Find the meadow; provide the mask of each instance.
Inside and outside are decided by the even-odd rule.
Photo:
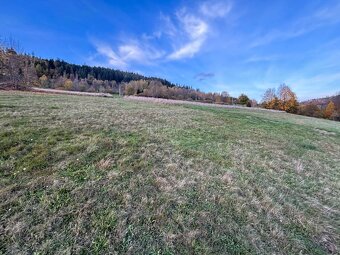
[[[0,91],[0,254],[337,254],[340,249],[340,123],[279,112],[259,110],[217,108],[210,106],[184,104],[174,105],[130,100],[118,97],[106,98],[81,96],[40,94],[25,92]]]

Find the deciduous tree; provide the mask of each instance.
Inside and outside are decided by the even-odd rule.
[[[262,103],[263,103],[265,108],[267,108],[271,109],[273,107],[269,106],[273,104],[271,103],[275,100],[276,96],[275,92],[275,88],[270,88],[266,90],[264,94],[262,99]]]
[[[64,89],[68,90],[72,90],[71,89],[73,85],[73,84],[72,80],[68,79],[66,79],[64,83]]]
[[[278,90],[278,94],[281,105],[281,110],[292,113],[296,113],[298,109],[298,104],[297,100],[296,95],[290,88],[290,87],[285,84],[281,84]]]
[[[328,119],[331,117],[335,110],[335,103],[334,105],[333,101],[330,101],[327,106],[324,112],[324,117]]]
[[[46,75],[44,75],[40,77],[39,80],[41,86],[44,87],[48,87],[48,79]]]

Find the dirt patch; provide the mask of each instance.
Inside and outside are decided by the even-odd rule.
[[[321,129],[316,128],[315,130],[321,134],[326,135],[335,135],[335,132],[328,131]]]

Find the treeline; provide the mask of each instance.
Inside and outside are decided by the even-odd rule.
[[[241,104],[249,107],[257,105],[255,100],[250,100],[247,96],[243,94],[238,98],[231,97],[227,92],[217,93],[205,93],[187,86],[182,86],[171,83],[167,80],[154,77],[147,77],[134,73],[117,70],[101,67],[92,67],[85,65],[79,65],[71,64],[61,60],[44,59],[25,54],[19,54],[11,47],[3,47],[0,47],[0,63],[1,67],[0,80],[1,81],[17,88],[24,86],[33,86],[47,88],[87,92],[96,92],[119,93],[123,95],[131,95],[164,98],[182,100],[190,100],[210,103],[229,104]]]
[[[313,117],[329,119],[333,120],[340,121],[340,95],[335,96],[328,100],[326,104],[324,102],[319,104],[317,99],[306,103],[300,104],[298,103],[296,95],[290,88],[290,87],[282,83],[277,90],[275,88],[267,89],[263,97],[262,102],[262,107],[269,109],[282,110],[291,113]]]
[[[245,105],[249,107],[257,105],[255,100],[250,100],[247,96],[243,94],[238,98],[231,97],[227,92],[217,93],[205,93],[197,89],[196,90],[191,88],[174,86],[172,87],[167,86],[156,80],[149,81],[147,80],[140,80],[136,81],[131,81],[128,83],[123,84],[122,88],[125,95],[129,95],[162,98],[169,99],[184,100],[197,101],[209,103],[228,104],[241,104]]]

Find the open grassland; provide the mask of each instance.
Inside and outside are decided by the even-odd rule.
[[[119,98],[102,98],[10,92],[0,92],[0,253],[7,254],[230,254],[320,254],[339,253],[340,219],[339,209],[340,185],[340,123],[281,113],[240,109],[229,109],[190,105],[170,105],[136,101]]]

